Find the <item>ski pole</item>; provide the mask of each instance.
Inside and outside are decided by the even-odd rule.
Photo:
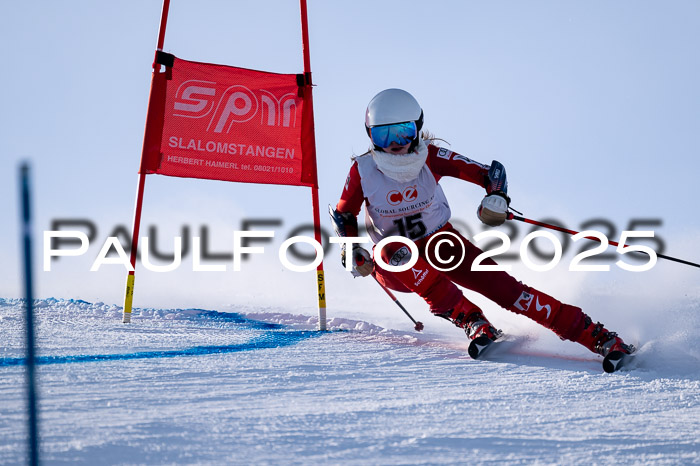
[[[380,282],[379,282],[377,278],[373,274],[373,277],[379,285],[397,305],[411,320],[415,325],[414,329],[419,332],[423,330],[424,326],[422,322],[415,320],[409,313],[390,290]]]
[[[390,290],[380,282],[378,280],[375,275],[371,275],[374,279],[379,285],[397,305],[411,320],[415,325],[414,329],[419,332],[423,330],[424,326],[423,323],[415,320],[398,300]],[[364,265],[364,259],[361,255],[356,260],[358,266]]]
[[[516,220],[538,226],[569,234],[573,236],[579,233],[578,232],[561,227],[533,220],[520,216],[515,215],[511,212],[508,216],[508,220]],[[700,268],[700,264],[680,259],[657,253],[656,254],[657,257],[695,267]],[[619,243],[610,240],[608,244],[618,247]],[[586,239],[597,241],[600,239],[593,237],[586,237]],[[633,252],[647,254],[645,251],[630,251]]]

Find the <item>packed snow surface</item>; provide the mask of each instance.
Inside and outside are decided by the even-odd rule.
[[[329,320],[330,332],[316,332],[316,318],[269,308],[233,308],[225,311],[189,309],[135,309],[132,324],[121,324],[121,307],[73,300],[36,300],[41,457],[45,464],[453,464],[501,462],[507,464],[700,464],[700,346],[697,327],[642,344],[633,368],[613,374],[602,373],[600,357],[578,352],[576,356],[538,349],[529,336],[512,336],[491,354],[488,361],[473,361],[466,355],[466,339],[452,341],[439,332],[417,333],[383,328],[367,322],[336,318]],[[24,306],[22,300],[0,299],[0,464],[18,464],[26,461],[26,431],[24,337]]]

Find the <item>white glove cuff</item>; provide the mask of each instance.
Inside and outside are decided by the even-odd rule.
[[[501,196],[497,195],[489,195],[484,198],[481,203],[482,207],[491,211],[495,213],[506,213],[508,208],[507,200]]]

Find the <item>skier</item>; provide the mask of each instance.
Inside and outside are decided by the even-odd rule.
[[[370,150],[354,159],[339,202],[331,214],[338,236],[358,236],[357,216],[365,203],[367,232],[375,243],[388,236],[401,236],[413,240],[419,251],[418,261],[409,269],[401,272],[390,272],[375,264],[371,253],[358,244],[354,244],[350,255],[353,275],[365,277],[371,274],[386,287],[400,292],[415,292],[425,300],[433,314],[446,319],[463,329],[470,340],[486,341],[486,346],[499,337],[500,333],[487,319],[480,308],[466,298],[456,284],[479,293],[508,310],[525,316],[550,329],[563,339],[574,341],[605,357],[614,352],[621,359],[635,349],[600,323],[596,323],[578,307],[563,303],[539,290],[524,284],[504,271],[471,271],[471,263],[482,252],[449,224],[450,208],[439,183],[442,176],[455,177],[485,187],[486,193],[477,210],[477,217],[489,226],[499,226],[507,219],[509,203],[505,168],[497,160],[487,166],[433,144],[434,138],[428,132],[421,132],[423,124],[423,111],[416,99],[405,90],[387,89],[376,95],[366,109],[365,126],[371,142]],[[404,243],[392,242],[382,248],[381,257],[385,263],[394,266],[406,265],[413,255]],[[341,253],[344,266],[348,256],[344,246]],[[488,258],[480,262],[485,265],[496,265],[494,261]],[[430,241],[439,237],[453,241]],[[460,265],[450,270],[463,255]],[[472,356],[478,358],[480,347]]]

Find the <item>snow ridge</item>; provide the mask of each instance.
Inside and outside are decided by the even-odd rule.
[[[299,339],[313,336],[318,327],[318,317],[286,312],[282,309],[269,307],[233,306],[228,312],[200,309],[174,309],[134,308],[132,317],[139,325],[130,326],[121,324],[122,307],[113,304],[91,303],[82,300],[50,298],[35,300],[34,306],[37,319],[50,321],[50,328],[39,329],[39,350],[46,355],[39,359],[39,363],[60,363],[92,360],[90,354],[57,358],[45,353],[55,348],[64,354],[60,346],[90,328],[104,332],[108,330],[136,339],[140,332],[150,331],[149,343],[156,345],[121,357],[168,357],[204,354],[214,351],[237,351],[297,343]],[[636,371],[650,372],[657,376],[691,376],[700,379],[700,306],[697,302],[685,309],[669,309],[667,319],[687,324],[668,328],[666,333],[639,345]],[[329,332],[346,332],[349,339],[443,348],[449,351],[466,351],[466,340],[461,336],[455,342],[438,333],[427,331],[420,333],[384,328],[369,322],[333,316],[327,323]],[[555,348],[542,347],[536,335],[508,335],[508,341],[500,352],[493,355],[492,359],[521,362],[525,359],[551,359],[554,366],[563,360],[585,362],[597,369],[599,358],[582,349],[579,353],[571,354],[570,342],[563,343],[568,350],[559,354]],[[21,364],[23,304],[24,299],[0,299],[0,326],[8,328],[11,337],[0,350],[0,366]],[[189,336],[203,339],[203,344],[193,347],[173,347],[174,342],[188,343]],[[107,348],[107,354],[93,356],[95,360],[118,357],[119,346]],[[262,338],[259,331],[276,331]],[[63,337],[56,339],[60,331],[62,325]],[[160,341],[171,343],[160,348]],[[211,334],[207,328],[220,330]],[[153,335],[153,329],[158,329],[159,335]],[[53,338],[42,338],[46,334]]]
[[[693,321],[681,331],[677,328],[643,345],[638,369],[605,375],[595,354],[560,355],[548,345],[539,350],[540,338],[515,334],[486,362],[468,358],[464,336],[454,341],[442,334],[407,332],[337,317],[330,320],[330,332],[316,332],[316,318],[275,308],[234,307],[235,312],[198,309],[135,309],[132,325],[121,324],[121,308],[113,305],[55,298],[35,301],[40,358],[55,358],[38,367],[42,461],[48,464],[416,464],[452,464],[500,462],[510,464],[692,464],[700,462],[700,388]],[[0,464],[25,463],[24,367],[18,363],[0,365]],[[0,360],[17,360],[23,357],[23,301],[0,298]]]

